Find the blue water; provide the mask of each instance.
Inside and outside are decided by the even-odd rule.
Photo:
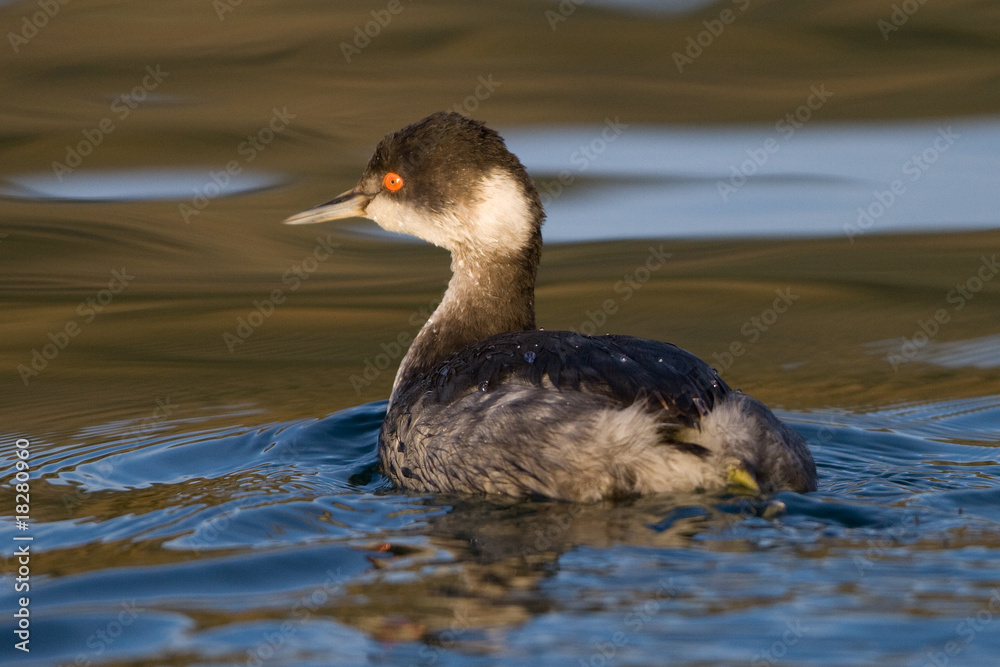
[[[622,665],[701,664],[928,665],[950,648],[955,665],[991,665],[1000,650],[1000,396],[853,413],[830,411],[781,414],[808,439],[820,471],[820,491],[810,495],[780,494],[771,501],[687,496],[591,506],[426,496],[392,491],[377,471],[375,447],[385,402],[370,403],[317,419],[268,424],[264,415],[235,408],[224,415],[188,415],[148,428],[124,421],[58,444],[37,441],[32,496],[48,508],[29,531],[46,562],[31,579],[32,651],[22,664],[265,664]],[[14,608],[9,564],[0,600],[3,609]],[[73,565],[82,553],[90,561],[104,553],[104,567]],[[247,426],[213,426],[213,421],[243,417]],[[137,554],[155,554],[155,563],[132,565]],[[16,531],[5,521],[0,543],[9,543]],[[15,447],[8,440],[1,451],[8,461]]]
[[[1000,196],[992,163],[1000,152],[1000,125],[995,118],[948,120],[936,122],[827,123],[778,120],[772,125],[694,128],[655,127],[629,124],[627,116],[618,115],[595,127],[518,127],[503,130],[508,147],[524,162],[540,191],[547,214],[545,237],[549,243],[625,238],[699,238],[781,236],[824,236],[852,241],[871,233],[985,229],[996,227]],[[46,201],[189,201],[194,194],[211,200],[275,188],[292,180],[290,176],[248,168],[226,178],[221,188],[203,168],[141,168],[128,171],[82,169],[69,179],[52,173],[25,173],[0,182],[0,197]],[[359,230],[370,235],[386,236],[370,224]]]
[[[738,127],[660,128],[629,124],[627,114],[610,117],[604,126],[577,128],[516,128],[505,134],[508,145],[522,159],[538,186],[547,211],[545,232],[547,241],[591,240],[605,238],[760,236],[824,236],[854,241],[869,233],[995,228],[1000,199],[993,162],[1000,151],[1000,127],[994,118],[910,122],[821,123],[822,107],[814,111],[805,106],[807,120],[777,118],[773,124]],[[803,91],[803,104],[812,93]]]
[[[6,39],[0,84],[0,545],[0,665],[331,665],[604,667],[770,665],[961,667],[1000,664],[1000,350],[995,261],[1000,205],[996,10],[981,2],[816,3],[690,0],[549,0],[527,3],[408,2],[387,24],[389,3],[213,2],[163,3],[0,0]],[[447,278],[444,254],[379,242],[376,226],[287,228],[278,221],[354,185],[380,136],[436,110],[460,106],[499,130],[540,188],[548,217],[539,294],[539,322],[586,323],[672,340],[722,365],[720,353],[744,345],[719,371],[765,399],[808,440],[820,470],[819,491],[760,499],[683,495],[588,505],[415,494],[393,490],[376,466],[377,431],[396,362]],[[642,238],[668,245],[672,260],[633,298],[617,291],[618,280],[636,278],[648,251]],[[235,350],[222,339],[278,288],[287,299]],[[18,437],[30,448],[30,519],[22,531],[15,520]],[[292,288],[282,277],[313,259],[317,241],[338,249]],[[896,4],[916,8],[898,32],[879,33]],[[125,118],[110,105],[143,83],[142,103]],[[363,395],[351,381],[381,355],[387,360]],[[787,317],[772,309],[775,288],[803,296]],[[681,73],[672,56],[700,39],[704,53]],[[16,649],[20,608],[30,611],[30,654]],[[27,384],[16,369],[47,349],[43,370]],[[365,28],[373,38],[349,60],[342,49]],[[170,74],[154,91],[143,82],[152,65]],[[293,115],[286,131],[267,125],[278,107]],[[119,270],[136,278],[113,294],[107,279]],[[55,167],[71,150],[83,155],[71,174]],[[263,131],[274,141],[248,152],[240,146]],[[919,339],[942,307],[948,324]],[[481,76],[503,83],[487,96],[478,94]],[[976,295],[956,304],[947,295],[966,286]],[[30,545],[30,565],[19,563],[14,550]],[[718,35],[724,9],[740,15]],[[100,313],[79,306],[104,298]]]
[[[273,187],[282,180],[278,175],[245,171],[230,175],[219,169],[219,180],[214,182],[206,170],[192,167],[184,169],[159,168],[123,170],[82,170],[69,178],[50,173],[24,174],[6,179],[6,183],[0,184],[0,197],[34,200],[64,202],[121,202],[153,200],[191,199],[192,193],[213,198],[223,195],[229,196],[253,192]]]

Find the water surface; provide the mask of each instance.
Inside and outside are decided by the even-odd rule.
[[[993,665],[1000,650],[1000,396],[997,174],[1000,62],[995,8],[972,0],[925,4],[888,38],[877,27],[893,8],[865,2],[406,3],[358,53],[343,50],[388,4],[341,3],[77,2],[64,4],[23,44],[6,42],[0,94],[0,517],[0,653],[5,664],[66,665],[906,665]],[[277,221],[352,186],[381,134],[441,108],[465,111],[501,129],[536,181],[550,212],[536,298],[539,324],[550,329],[627,333],[675,342],[714,364],[729,383],[764,400],[808,440],[820,470],[819,491],[768,498],[670,496],[588,506],[414,494],[391,489],[376,466],[376,436],[395,367],[448,281],[448,258],[442,250],[379,233],[360,222],[290,229]],[[15,537],[30,537],[30,654],[15,649],[12,620],[19,604]],[[30,521],[19,530],[15,489],[18,442],[30,450]],[[18,35],[40,10],[35,2],[0,2],[0,25]],[[728,9],[741,11],[682,69],[674,58]]]

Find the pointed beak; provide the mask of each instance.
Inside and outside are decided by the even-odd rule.
[[[294,215],[284,220],[282,224],[296,225],[317,223],[353,217],[367,217],[365,209],[373,197],[353,189],[343,193],[327,203],[320,205]]]

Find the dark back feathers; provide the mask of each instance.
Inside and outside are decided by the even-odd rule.
[[[512,382],[540,386],[547,380],[558,390],[583,392],[605,396],[624,408],[642,400],[652,412],[663,412],[670,422],[693,426],[731,391],[714,370],[693,355],[671,344],[625,336],[613,335],[590,337],[566,331],[533,330],[501,333],[469,346],[435,366],[408,389],[399,404],[407,405],[426,392],[431,392],[435,402],[449,403],[472,391],[488,392],[502,383]]]

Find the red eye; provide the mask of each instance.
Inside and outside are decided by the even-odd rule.
[[[396,192],[402,188],[404,184],[403,178],[398,173],[390,172],[383,177],[383,184],[386,189],[392,192]]]

